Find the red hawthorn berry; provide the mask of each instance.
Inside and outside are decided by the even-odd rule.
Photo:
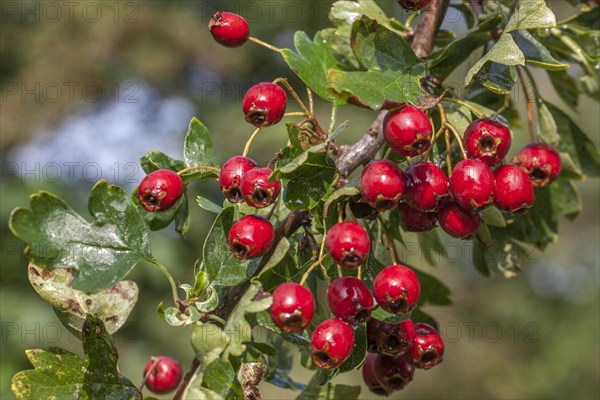
[[[314,310],[315,306],[312,294],[309,290],[295,282],[288,282],[280,285],[274,291],[272,296],[271,315],[274,323],[287,333],[296,333],[300,332],[310,325],[314,314]]]
[[[243,175],[250,170],[258,166],[256,162],[248,157],[238,156],[234,156],[225,162],[221,170],[219,177],[219,183],[221,190],[229,202],[236,203],[243,201],[243,199],[240,187]]]
[[[511,164],[500,166],[495,172],[496,184],[496,194],[494,203],[497,208],[501,210],[514,213],[531,207],[535,199],[533,184],[526,172],[516,166]]]
[[[412,232],[424,232],[429,231],[436,226],[437,218],[437,214],[434,212],[422,212],[411,207],[405,203],[398,204],[398,211],[402,224],[407,231]]]
[[[415,323],[416,335],[415,340],[413,344],[412,357],[414,364],[417,368],[428,369],[442,362],[444,350],[444,344],[442,338],[435,328],[425,323]]]
[[[377,160],[369,163],[362,171],[360,182],[361,193],[370,206],[381,212],[387,210],[394,208],[398,203],[404,192],[404,180],[403,175],[399,167],[394,163],[388,160]]]
[[[455,201],[462,207],[469,211],[479,210],[492,204],[495,196],[496,186],[494,175],[488,166],[478,159],[471,159],[461,161],[455,165],[450,178],[450,191]]]
[[[159,394],[169,393],[177,388],[181,382],[183,377],[183,372],[181,364],[176,360],[170,357],[162,355],[164,356],[159,356],[153,357],[146,363],[144,371],[145,385],[148,389],[154,393]]]
[[[246,93],[243,99],[243,111],[247,122],[257,127],[265,127],[273,125],[277,123],[284,117],[287,104],[287,97],[285,91],[276,84],[269,82],[262,82],[251,87]]]
[[[275,202],[281,191],[281,181],[277,180],[269,183],[269,178],[272,173],[272,170],[268,168],[253,168],[248,171],[242,176],[241,185],[241,193],[246,203],[252,207],[259,208],[267,207]]]
[[[481,223],[481,218],[478,212],[472,213],[464,209],[454,202],[448,202],[438,213],[438,221],[443,230],[455,238],[467,239],[477,232]]]
[[[381,270],[374,280],[373,286],[375,299],[381,308],[393,314],[400,315],[407,313],[413,310],[417,303],[420,293],[420,286],[418,278],[415,272],[409,267],[402,265],[392,265]]]
[[[184,185],[182,179],[176,172],[166,169],[160,169],[150,173],[143,178],[138,188],[138,197],[141,204],[146,210],[152,212],[165,211],[171,208],[183,194],[184,190]]]
[[[259,257],[265,254],[270,248],[274,240],[274,230],[270,222],[266,219],[257,215],[247,215],[234,223],[228,235],[229,248],[237,259],[250,259]]]
[[[354,333],[350,325],[338,319],[327,319],[319,324],[313,333],[310,343],[310,352],[314,363],[319,367],[325,369],[331,369],[339,367],[352,353],[354,346]]]
[[[349,324],[362,324],[370,319],[372,310],[376,307],[374,303],[373,297],[366,284],[360,280],[351,276],[336,278],[329,286],[327,290],[327,300],[330,308],[334,315]]]
[[[448,178],[442,170],[434,164],[430,162],[418,162],[408,166],[405,173],[405,192],[404,196],[406,203],[413,208],[423,212],[436,212],[450,195],[448,186],[449,182]]]
[[[418,108],[412,105],[407,105],[399,109],[388,113],[385,118],[383,124],[383,129],[386,142],[391,149],[397,153],[404,156],[416,156],[421,154],[430,148],[432,137],[432,125],[426,114]]]
[[[368,233],[357,223],[348,221],[339,223],[331,227],[327,233],[325,245],[327,250],[332,257],[335,263],[347,269],[353,269],[363,264],[368,256],[370,247],[370,241]]]
[[[561,161],[558,151],[552,146],[542,142],[538,143],[532,143],[526,146],[513,158],[512,162],[524,170],[529,176],[534,186],[546,186],[558,177],[561,171]]]
[[[226,47],[238,47],[242,45],[247,41],[249,34],[249,29],[247,21],[240,15],[228,12],[218,11],[211,18],[209,22],[208,27],[215,41]]]

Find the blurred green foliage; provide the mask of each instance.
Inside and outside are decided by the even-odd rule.
[[[246,7],[246,11],[260,10],[250,21],[252,35],[290,48],[294,30],[305,30],[310,36],[325,25],[329,1],[275,1],[269,7],[252,2],[77,2],[71,19],[63,6],[61,19],[55,21],[43,14],[43,2],[3,2],[0,48],[2,93],[0,157],[5,160],[11,150],[35,139],[39,131],[53,127],[74,113],[102,108],[108,98],[96,103],[85,102],[81,90],[75,90],[73,99],[63,94],[57,102],[37,101],[33,95],[7,95],[8,83],[33,88],[51,83],[92,82],[108,94],[115,83],[135,77],[158,89],[162,95],[182,95],[195,102],[195,115],[211,129],[221,160],[239,151],[252,129],[243,121],[240,104],[244,89],[251,83],[283,75],[298,84],[278,56],[249,44],[237,50],[221,48],[212,41],[205,26],[211,13],[220,7]],[[573,223],[561,219],[561,238],[543,254],[536,254],[522,275],[509,281],[497,276],[487,279],[479,277],[471,266],[468,249],[461,245],[448,248],[460,250],[452,263],[428,269],[452,289],[453,306],[427,310],[439,320],[448,347],[443,365],[428,372],[418,371],[419,377],[401,393],[393,394],[397,398],[597,398],[600,394],[600,307],[599,284],[600,256],[600,193],[597,180],[578,183],[584,199],[584,213]],[[36,182],[2,173],[0,214],[2,250],[0,294],[2,334],[0,369],[0,399],[12,398],[9,379],[19,370],[30,368],[24,349],[58,345],[81,355],[81,344],[61,326],[49,305],[39,298],[28,283],[22,244],[9,233],[6,223],[12,208],[26,205],[28,194],[45,189],[65,199],[79,214],[86,215],[87,192],[93,183],[84,181],[75,187],[64,183]],[[130,276],[140,287],[139,301],[125,327],[116,334],[121,372],[137,384],[141,379],[143,365],[152,354],[169,354],[188,364],[193,357],[187,328],[173,328],[162,321],[154,310],[160,301],[169,298],[168,284],[157,270],[144,262]],[[194,261],[201,255],[200,244],[215,216],[190,203],[192,223],[187,240],[181,240],[170,230],[152,234],[153,254],[181,281],[192,282]],[[268,129],[258,139],[251,155],[264,164],[285,141],[285,129],[281,127]],[[346,108],[339,111],[338,121],[351,119],[350,129],[339,138],[340,142],[350,142],[369,126],[372,113]],[[579,112],[590,117],[576,119],[585,131],[598,134],[598,104],[584,98]],[[220,204],[222,198],[215,182],[192,186],[190,199],[200,194]],[[294,398],[296,394],[262,383],[264,399]],[[338,383],[357,384],[360,372],[352,372],[336,378]],[[312,373],[295,364],[292,374],[305,383]],[[92,4],[101,9],[103,16],[97,20],[81,12]],[[516,128],[513,152],[526,142],[526,132]],[[405,261],[425,268],[420,256],[406,252]],[[391,0],[379,2],[386,11],[401,16]],[[549,85],[540,88],[549,99],[558,100]],[[376,398],[363,386],[363,399]],[[318,103],[326,120],[329,106]],[[24,15],[23,7],[34,11],[37,3],[40,11]],[[183,133],[172,139],[183,146]],[[15,13],[7,4],[20,7]]]

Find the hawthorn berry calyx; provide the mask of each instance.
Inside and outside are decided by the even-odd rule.
[[[166,169],[160,169],[150,173],[143,178],[138,188],[138,197],[141,204],[147,211],[156,212],[165,211],[173,207],[175,203],[180,199],[184,191],[184,184],[181,178],[176,172]]]
[[[529,144],[519,151],[517,155],[513,158],[512,162],[524,170],[529,176],[534,186],[540,187],[548,185],[558,177],[562,168],[560,157],[558,151],[552,146],[545,143],[538,142]]]
[[[476,158],[489,166],[495,165],[502,161],[510,149],[511,141],[511,134],[508,128],[499,122],[490,118],[484,118],[473,121],[464,132],[463,141],[468,158]]]

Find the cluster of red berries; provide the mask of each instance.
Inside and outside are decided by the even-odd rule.
[[[404,172],[394,163],[388,160],[374,160],[364,168],[360,182],[361,192],[366,202],[377,211],[385,211],[397,207],[400,218],[407,230],[418,232],[434,229],[437,221],[444,230],[453,237],[468,238],[477,231],[481,223],[479,211],[492,204],[503,211],[514,213],[531,207],[535,199],[533,187],[546,185],[557,177],[561,168],[558,152],[550,145],[542,143],[533,143],[522,149],[513,160],[513,164],[507,164],[491,169],[503,160],[510,148],[511,136],[507,127],[493,119],[483,118],[471,123],[464,134],[463,143],[467,158],[454,166],[450,178],[434,163],[424,161],[410,164]],[[407,105],[389,113],[384,120],[384,136],[389,147],[398,154],[411,157],[421,155],[431,148],[433,128],[426,114],[415,106]]]
[[[417,274],[410,268],[403,265],[391,265],[380,271],[374,280],[372,290],[361,280],[353,276],[345,276],[332,281],[327,290],[327,302],[334,317],[318,324],[311,337],[310,350],[313,363],[323,369],[337,368],[350,356],[354,347],[354,327],[366,323],[369,355],[363,368],[364,380],[374,393],[387,395],[394,390],[402,389],[413,377],[415,368],[429,369],[441,362],[444,350],[442,339],[436,330],[429,325],[420,323],[414,324],[410,319],[393,325],[370,318],[376,307],[398,316],[407,314],[416,307],[421,291]],[[300,284],[293,282],[287,282],[277,287],[273,293],[271,315],[275,324],[288,333],[301,332],[311,324],[314,313],[315,301],[311,292]],[[326,233],[325,246],[334,262],[346,270],[354,270],[366,261],[370,248],[370,240],[368,234],[358,223],[349,221],[336,224]]]

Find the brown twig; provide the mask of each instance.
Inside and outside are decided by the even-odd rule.
[[[382,110],[379,114],[366,133],[359,141],[352,145],[343,145],[338,147],[338,157],[335,162],[337,168],[340,172],[342,177],[346,177],[360,165],[365,164],[370,161],[385,142],[382,132],[382,126],[387,110]]]
[[[244,400],[261,400],[262,398],[261,394],[258,388],[258,384],[263,380],[267,372],[267,367],[261,363],[245,363],[241,365],[240,374],[240,378]]]
[[[412,48],[418,58],[425,58],[432,52],[434,45],[436,36],[447,10],[450,0],[432,0],[428,5],[424,13],[423,18],[416,30],[412,44]]]

